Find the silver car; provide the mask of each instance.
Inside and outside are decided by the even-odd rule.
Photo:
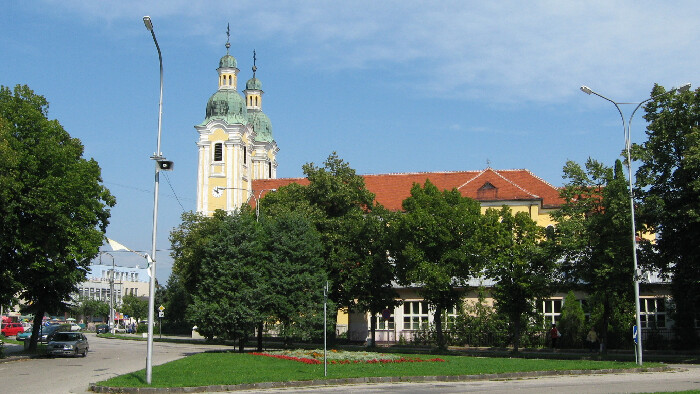
[[[63,355],[68,356],[76,356],[81,355],[82,357],[86,356],[89,349],[88,341],[84,334],[77,332],[55,332],[48,343],[46,349],[49,356]]]

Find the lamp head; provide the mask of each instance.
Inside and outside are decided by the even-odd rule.
[[[589,95],[592,93],[592,89],[584,85],[580,87],[580,90],[585,93]]]
[[[151,20],[150,16],[144,16],[143,19],[145,26],[148,29],[146,30],[152,31],[153,29],[152,21]]]

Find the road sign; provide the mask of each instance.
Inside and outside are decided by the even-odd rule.
[[[633,339],[635,344],[639,343],[638,342],[638,332],[637,327],[635,324],[633,327]]]
[[[165,307],[162,305],[160,305],[158,309],[160,310],[158,311],[162,311],[161,312],[165,310]]]
[[[165,312],[161,311],[159,313],[159,318],[163,318],[164,317],[164,313]]]

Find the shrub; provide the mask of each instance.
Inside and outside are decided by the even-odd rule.
[[[561,315],[558,328],[561,333],[561,347],[574,348],[581,348],[583,345],[583,341],[586,334],[585,319],[585,315],[581,304],[576,298],[573,291],[569,291],[562,306]]]

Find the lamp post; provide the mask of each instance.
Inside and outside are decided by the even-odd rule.
[[[272,188],[259,190],[258,196],[256,197],[253,190],[243,188],[231,187],[220,187],[216,186],[218,187],[214,187],[213,191],[216,195],[220,195],[223,190],[242,190],[246,191],[250,193],[251,197],[253,197],[256,203],[256,221],[259,221],[259,200],[261,196],[264,191],[275,191],[278,189]]]
[[[679,91],[683,92],[688,90],[692,84],[688,83],[678,88],[674,88],[664,93],[659,94],[641,102],[635,103],[617,102],[602,95],[594,91],[587,86],[581,86],[580,90],[589,95],[593,94],[606,100],[614,104],[621,116],[625,141],[625,146],[629,179],[629,195],[631,214],[632,247],[633,265],[633,279],[635,304],[637,335],[636,351],[637,355],[637,364],[642,366],[642,336],[639,289],[639,281],[641,274],[638,268],[637,255],[637,243],[636,236],[634,200],[631,161],[631,139],[630,130],[631,122],[637,110],[645,103],[664,95]],[[633,105],[637,104],[628,121],[625,120],[622,110],[619,105]]]
[[[161,153],[162,98],[163,98],[163,70],[162,55],[153,29],[153,25],[149,16],[143,16],[144,25],[151,34],[158,53],[160,69],[160,94],[158,120],[157,149],[151,159],[156,161],[155,170],[154,205],[153,213],[152,244],[152,252],[149,260],[150,266],[149,300],[148,323],[146,379],[147,384],[151,384],[152,376],[152,361],[153,339],[155,278],[156,272],[156,247],[158,206],[159,184],[159,173],[163,163],[167,163]],[[164,169],[169,169],[173,166],[170,162]]]
[[[112,268],[110,278],[110,321],[109,323],[110,331],[114,334],[114,294],[114,277],[115,265],[114,256],[107,252],[101,252],[100,257],[100,264],[102,264],[102,254],[109,255],[112,259]]]

